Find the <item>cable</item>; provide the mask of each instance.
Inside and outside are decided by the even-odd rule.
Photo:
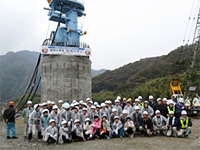
[[[48,27],[46,35],[46,40],[47,38],[50,26],[50,20],[48,26]]]
[[[20,93],[13,97],[8,99],[8,100],[5,101],[9,101],[15,98],[20,96],[26,89],[25,87],[24,90],[20,92]]]
[[[188,38],[187,43],[188,44],[190,40],[191,35],[195,21],[197,12],[198,12],[199,4],[200,0],[198,0],[197,7],[196,7],[194,16],[191,27]]]
[[[30,100],[30,101],[34,101],[33,100],[36,94],[40,84],[41,78],[41,74],[36,87]],[[28,97],[26,100],[25,102],[24,100],[24,102],[21,106],[16,113],[16,114],[20,113],[18,112],[21,111],[27,103],[27,102],[29,99],[31,95],[30,93]]]
[[[25,92],[24,93],[21,98],[19,102],[15,107],[18,107],[25,97],[28,91],[32,84],[33,80],[35,80],[35,78],[36,78],[39,67],[38,67],[40,63],[41,57],[41,53],[38,58],[38,60],[33,73],[28,85]]]
[[[191,9],[188,22],[186,27],[185,36],[184,34],[183,44],[184,44],[186,36],[188,31],[189,25],[191,18],[191,16],[193,11],[195,0],[193,0],[192,8]]]

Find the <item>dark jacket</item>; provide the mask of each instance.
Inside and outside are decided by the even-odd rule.
[[[4,112],[3,117],[5,120],[5,122],[7,118],[8,120],[8,122],[14,122],[15,124],[15,108],[14,110],[13,106],[9,106],[9,108],[7,108]]]
[[[126,103],[120,103],[120,105],[122,108],[123,110],[126,105]]]
[[[140,121],[142,117],[142,113],[140,112],[138,112],[138,118],[136,118],[136,112],[132,112],[134,113],[131,113],[131,119],[132,119],[134,123],[140,122]],[[138,120],[138,121],[137,122],[137,120]]]
[[[155,107],[154,111],[159,110],[161,113],[161,115],[166,116],[166,111],[163,105],[162,104],[160,105],[156,104]]]
[[[149,102],[149,107],[150,105],[155,112],[155,108],[156,104],[153,100],[152,102]],[[154,113],[154,115],[155,115],[155,114]]]
[[[175,117],[168,117],[168,128],[172,127],[171,128],[178,126],[177,125],[177,118]]]
[[[149,118],[146,119],[146,121],[143,117],[140,121],[140,127],[141,125],[144,129],[147,124],[148,130],[149,128],[152,133],[153,129],[153,124],[151,119]]]
[[[177,128],[178,132],[180,129],[185,129],[180,126],[182,126],[181,122],[181,118],[179,118],[177,122]],[[188,122],[188,126],[191,127],[192,125],[191,119],[188,117],[189,121]],[[183,121],[183,124],[186,125],[186,121]]]
[[[175,106],[175,115],[178,119],[181,115],[182,110],[185,110],[185,106],[183,105],[181,105],[177,103]]]
[[[141,112],[138,112],[138,115],[135,113],[137,112],[133,112],[132,114],[131,112],[131,117],[133,121],[136,128],[139,128],[139,124],[142,117],[142,116]],[[137,117],[135,116],[139,116]]]

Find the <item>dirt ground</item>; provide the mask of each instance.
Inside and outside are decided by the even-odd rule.
[[[198,117],[193,117],[192,120],[193,123],[192,132],[188,139],[182,138],[177,138],[161,136],[145,137],[139,136],[141,135],[136,135],[133,139],[127,138],[120,139],[116,138],[117,139],[103,140],[97,140],[82,142],[68,144],[60,145],[52,145],[48,146],[44,143],[43,142],[39,142],[35,139],[34,138],[32,142],[28,143],[27,140],[24,140],[23,135],[23,122],[22,118],[16,120],[16,134],[18,137],[18,139],[12,140],[13,139],[7,140],[6,137],[5,125],[4,123],[0,123],[0,149],[3,150],[37,150],[58,149],[88,150],[89,149],[102,150],[106,149],[113,150],[123,150],[121,149],[130,150],[136,149],[138,150],[142,150],[146,149],[151,150],[161,150],[159,149],[168,150],[174,149],[179,150],[184,150],[188,149],[195,150],[199,150],[200,148],[200,118]]]

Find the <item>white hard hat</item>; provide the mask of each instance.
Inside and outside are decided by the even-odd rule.
[[[135,102],[139,102],[139,99],[135,99]]]
[[[101,108],[101,106],[100,105],[96,105],[96,108]]]
[[[47,109],[45,109],[41,112],[44,113],[46,112],[49,113],[49,110]]]
[[[160,110],[156,110],[155,114],[159,114],[160,112]]]
[[[51,104],[51,101],[49,100],[48,99],[47,104]]]
[[[79,106],[79,104],[80,103],[76,102],[75,101],[74,106]]]
[[[95,107],[97,104],[98,106],[98,102],[94,102]]]
[[[83,100],[81,100],[80,99],[79,104],[82,104],[83,102]]]
[[[83,108],[82,111],[88,111],[87,108]]]
[[[74,107],[74,105],[75,104],[71,103],[70,107]]]
[[[157,102],[159,101],[163,101],[162,100],[161,98],[157,98]]]
[[[106,117],[106,120],[107,118],[106,114],[103,114],[102,118],[105,117]]]
[[[30,101],[28,101],[27,104],[32,104],[32,102]]]
[[[41,107],[42,107],[42,104],[41,103],[37,104]]]
[[[129,100],[127,100],[126,103],[131,103],[131,101]]]
[[[120,103],[119,99],[117,99],[116,98],[115,103]]]
[[[127,110],[123,110],[122,112],[123,114],[127,114],[128,113]]]
[[[135,110],[140,110],[140,107],[139,106],[135,106]]]
[[[35,104],[34,106],[34,110],[36,110],[38,108],[39,104]]]
[[[142,96],[138,96],[138,99],[143,99]]]
[[[151,95],[150,94],[149,99],[153,99],[153,96]]]
[[[184,99],[182,97],[181,99],[180,97],[179,102],[184,103]]]
[[[58,103],[63,103],[63,101],[61,100],[59,100]]]
[[[115,119],[119,119],[119,116],[115,116],[114,119],[115,121]]]
[[[91,123],[91,121],[88,117],[87,119],[86,117],[85,122],[90,121]]]
[[[50,123],[55,122],[55,121],[56,120],[52,119],[48,122]]]
[[[115,108],[113,108],[112,111],[113,112],[117,111],[117,109]]]
[[[97,108],[93,105],[92,104],[91,109],[95,109]]]
[[[78,119],[77,118],[74,122],[74,124],[78,122],[80,123],[80,120]]]
[[[148,101],[144,101],[144,105],[145,103],[149,104],[149,102]]]
[[[50,103],[53,105],[55,105],[55,102],[53,101]]]
[[[107,102],[110,104],[112,104],[112,101],[110,100]]]
[[[82,103],[82,105],[85,105],[83,106],[87,107],[87,104],[86,103]]]
[[[45,102],[41,105],[43,106],[47,106],[47,103]]]
[[[126,120],[128,119],[132,120],[130,116],[128,116],[127,115]]]
[[[101,103],[101,107],[105,107],[106,106],[105,103]]]
[[[174,112],[173,111],[169,111],[169,115],[174,114]]]
[[[66,122],[65,120],[61,122],[61,125],[67,124],[67,120]]]
[[[109,101],[107,100],[106,99],[105,104],[109,104]]]
[[[187,115],[187,113],[184,109],[181,113],[183,115]]]
[[[93,104],[93,101],[90,100],[88,103]]]
[[[79,108],[80,107],[76,106],[73,108],[79,110]]]
[[[170,99],[169,104],[173,104],[175,103],[171,100]]]
[[[167,99],[167,98],[163,98],[163,102],[168,100]]]
[[[121,100],[121,97],[119,96],[116,98],[119,100]]]
[[[55,110],[53,109],[58,109],[58,106],[56,105],[54,105],[52,109]]]
[[[71,106],[67,103],[63,104],[62,107],[66,109],[66,108],[69,109],[70,107]]]
[[[86,101],[90,101],[92,99],[88,98],[87,97]]]
[[[148,115],[148,113],[149,112],[145,111],[144,110],[143,115]]]
[[[73,99],[72,103],[76,103],[78,101],[74,100]]]

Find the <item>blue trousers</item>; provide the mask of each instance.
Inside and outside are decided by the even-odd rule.
[[[113,137],[118,136],[123,136],[123,130],[124,132],[123,128],[124,127],[120,128],[120,130],[118,132],[119,135],[115,135],[117,134],[114,132],[112,134]]]
[[[12,137],[15,137],[15,123],[13,122],[6,122],[6,136],[9,137],[10,137],[10,129],[12,132]]]

